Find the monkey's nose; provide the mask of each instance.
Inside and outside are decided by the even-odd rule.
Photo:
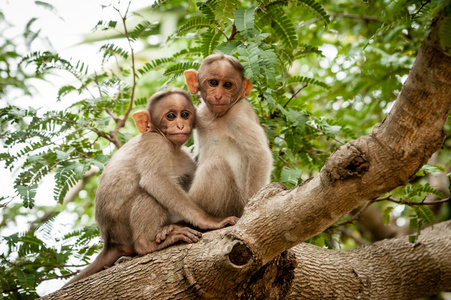
[[[182,124],[179,125],[178,123],[177,128],[181,130],[184,128],[184,125]]]

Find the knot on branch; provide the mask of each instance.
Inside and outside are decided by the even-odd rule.
[[[229,254],[229,258],[232,263],[238,266],[242,266],[246,264],[251,260],[252,256],[252,252],[246,245],[241,243],[236,243]]]
[[[326,175],[330,181],[334,182],[338,180],[343,180],[358,177],[360,177],[364,174],[369,170],[369,163],[366,158],[364,153],[361,152],[357,147],[350,143],[349,143],[339,148],[335,153],[330,156],[322,170]]]
[[[246,281],[239,290],[240,292],[240,299],[284,299],[288,295],[294,279],[294,271],[297,266],[297,262],[295,254],[289,250],[284,252],[261,268]]]

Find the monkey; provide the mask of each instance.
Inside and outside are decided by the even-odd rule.
[[[141,255],[162,249],[177,242],[196,243],[202,235],[199,231],[171,223],[171,212],[181,217],[184,221],[202,230],[212,230],[235,224],[239,218],[232,216],[220,218],[210,216],[191,200],[183,187],[189,188],[189,176],[194,172],[195,164],[189,155],[184,150],[182,146],[189,138],[195,122],[195,109],[188,92],[178,89],[155,93],[148,101],[147,109],[133,114],[136,125],[141,134],[128,141],[114,154],[106,166],[100,178],[95,201],[95,218],[100,230],[103,248],[95,260],[68,283],[72,283],[109,267],[121,256],[130,256]]]
[[[253,84],[244,77],[244,69],[239,60],[234,57],[220,53],[216,53],[204,58],[198,70],[190,69],[184,72],[185,80],[190,92],[197,95],[201,103],[197,108],[196,127],[194,134],[196,147],[198,152],[198,164],[191,187],[188,193],[191,199],[212,216],[223,217],[230,215],[240,217],[248,200],[259,190],[264,186],[269,183],[272,170],[273,160],[266,135],[252,106],[246,99],[250,94]]]

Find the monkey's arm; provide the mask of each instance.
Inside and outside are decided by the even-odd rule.
[[[248,101],[243,99],[234,108],[230,115],[232,119],[228,122],[230,131],[235,138],[242,154],[243,152],[243,157],[247,157],[246,163],[248,163],[246,176],[247,198],[252,197],[257,191],[270,182],[270,177],[273,166],[273,160],[272,155],[265,132],[258,120],[258,118],[251,105]]]
[[[166,208],[176,213],[186,221],[201,229],[205,230],[221,228],[229,224],[234,225],[238,219],[234,217],[223,219],[214,218],[208,215],[194,203],[177,183],[176,183],[173,164],[177,162],[175,154],[171,144],[161,136],[153,135],[148,135],[142,142],[140,146],[141,164],[137,164],[137,170],[140,176],[139,186]]]

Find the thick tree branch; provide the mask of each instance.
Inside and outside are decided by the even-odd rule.
[[[331,250],[321,248],[308,244],[302,244],[294,248],[297,260],[303,262],[295,269],[295,277],[291,290],[287,299],[415,299],[433,295],[440,291],[450,290],[451,286],[451,229],[451,220],[423,231],[416,245],[409,244],[408,237],[385,240],[349,251]]]

